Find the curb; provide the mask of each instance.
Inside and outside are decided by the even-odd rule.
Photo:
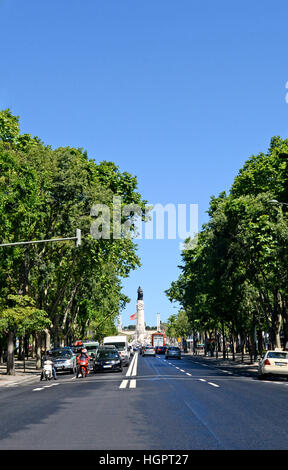
[[[37,381],[37,383],[40,379],[40,374],[35,375],[31,376],[32,375],[26,376],[21,376],[17,375],[13,376],[0,376],[0,388],[3,387],[15,386]]]
[[[202,362],[213,367],[217,369],[227,368],[236,373],[241,373],[241,372],[245,373],[249,372],[253,375],[257,373],[258,369],[258,361],[251,364],[243,363],[236,363],[231,360],[224,360],[202,356],[196,356],[188,354],[183,355],[186,359],[195,360],[200,363]]]

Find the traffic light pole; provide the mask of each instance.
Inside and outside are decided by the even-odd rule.
[[[21,242],[7,243],[0,244],[0,247],[12,246],[23,245],[34,244],[52,242],[58,242],[70,240],[76,240],[76,245],[77,247],[81,245],[81,231],[80,229],[76,229],[76,235],[75,237],[71,237],[54,239],[38,240]]]

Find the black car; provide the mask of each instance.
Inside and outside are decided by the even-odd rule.
[[[102,371],[118,371],[122,372],[123,368],[121,358],[118,351],[116,349],[108,348],[99,348],[96,355],[94,362],[93,369],[95,373]]]
[[[165,346],[158,346],[154,349],[156,349],[156,353],[159,354],[165,354],[166,348]]]

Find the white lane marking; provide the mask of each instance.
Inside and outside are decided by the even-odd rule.
[[[129,376],[131,376],[131,372],[135,361],[136,360],[136,356],[138,356],[136,353],[133,357],[133,358],[130,364],[126,374],[127,378]]]
[[[130,380],[123,380],[122,383],[121,383],[119,388],[121,389],[125,389],[126,388],[129,381]]]
[[[135,355],[135,359],[132,373],[132,376],[136,376],[137,374],[137,367],[138,359],[138,355],[139,354]]]
[[[193,376],[191,374],[186,372],[186,375],[191,376]]]
[[[130,382],[130,388],[136,388],[136,380],[135,379],[131,379]]]
[[[40,391],[45,389],[43,388],[36,388],[31,391]]]
[[[219,385],[216,384],[211,382],[208,382],[209,385],[219,388]]]
[[[181,372],[186,372],[182,369],[180,369]]]
[[[136,353],[133,358],[130,364],[126,374],[126,377],[136,376],[137,374],[138,354],[139,353]],[[130,380],[124,379],[121,383],[119,387],[121,389],[126,389],[129,381]],[[130,387],[128,388],[136,388],[136,379],[131,379],[130,382]]]
[[[204,379],[199,379],[200,381],[205,382],[207,381]]]

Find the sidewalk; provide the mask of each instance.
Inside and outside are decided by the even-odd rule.
[[[24,368],[24,361],[15,360],[15,375],[7,375],[7,367],[6,363],[0,363],[0,387],[4,386],[15,385],[22,383],[26,383],[40,380],[41,371],[36,370],[36,360],[30,358],[27,360],[25,360],[25,371]]]
[[[222,353],[218,353],[218,360],[215,356],[204,356],[204,353],[202,352],[197,355],[192,354],[190,351],[186,353],[182,353],[183,357],[202,362],[206,364],[211,365],[217,368],[224,368],[230,372],[243,373],[251,375],[256,375],[258,368],[258,361],[251,363],[250,356],[247,354],[244,355],[244,362],[242,362],[242,357],[241,353],[236,353],[234,362],[232,359],[232,354],[229,354],[229,359],[223,360]]]

